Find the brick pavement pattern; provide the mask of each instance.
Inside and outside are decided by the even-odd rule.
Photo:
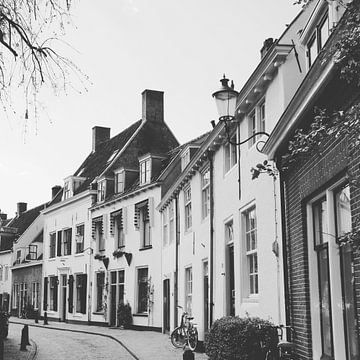
[[[55,329],[92,334],[95,334],[115,339],[119,342],[133,355],[132,358],[142,360],[181,360],[182,358],[183,350],[174,348],[171,343],[169,335],[151,331],[121,330],[123,329],[88,325],[63,323],[57,322],[49,322],[49,325],[44,326],[42,320],[36,325],[33,320],[27,320],[14,318],[10,318],[10,328],[14,323],[29,324],[30,339],[33,326],[44,328],[48,328],[48,331],[53,331]],[[202,353],[195,353],[195,360],[208,360],[207,355]]]

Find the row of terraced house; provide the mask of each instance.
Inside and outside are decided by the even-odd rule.
[[[19,203],[17,215],[11,220],[1,213],[0,242],[0,303],[14,315],[20,316],[23,308],[30,305],[51,320],[118,326],[117,309],[121,302],[130,303],[134,328],[169,332],[179,324],[182,308],[195,317],[201,342],[215,320],[223,316],[258,316],[278,324],[289,324],[295,329],[294,340],[299,359],[359,359],[360,271],[359,252],[350,241],[341,244],[339,238],[356,229],[360,197],[356,178],[359,173],[359,149],[348,150],[352,133],[322,142],[318,151],[297,159],[286,168],[281,164],[288,154],[288,144],[297,129],[306,129],[313,120],[315,107],[347,110],[358,103],[359,89],[340,79],[333,49],[346,22],[345,4],[341,1],[312,0],[299,14],[277,40],[267,39],[261,51],[260,61],[237,96],[236,125],[228,126],[222,121],[214,122],[211,130],[181,145],[164,120],[163,92],[146,89],[142,94],[142,118],[117,135],[111,137],[110,128],[94,126],[92,130],[92,150],[74,174],[66,177],[62,186],[53,186],[50,202],[28,210],[25,203]],[[271,172],[252,179],[251,168],[263,163],[265,159]],[[241,145],[233,144],[249,139]],[[227,87],[227,78],[221,83]]]

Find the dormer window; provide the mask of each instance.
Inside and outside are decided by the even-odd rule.
[[[115,189],[116,193],[120,193],[124,192],[125,188],[125,171],[123,170],[115,174]]]
[[[324,46],[330,34],[330,26],[328,12],[326,12],[321,19],[313,33],[307,45],[308,67],[310,68],[319,53]]]
[[[99,179],[97,183],[97,201],[99,202],[103,202],[108,197],[113,194],[114,190],[114,178],[106,177],[102,177],[104,178]]]
[[[146,159],[141,161],[140,164],[140,185],[150,183],[151,177],[151,159],[149,158]]]
[[[71,197],[75,194],[78,188],[79,188],[86,178],[85,177],[73,176],[68,176],[64,181],[64,191],[63,200],[69,199]]]
[[[188,148],[181,157],[181,170],[183,171],[190,162],[190,149]]]
[[[98,195],[97,199],[99,203],[100,202],[105,200],[106,188],[106,180],[104,179],[98,182]]]
[[[66,181],[65,180],[64,189],[64,200],[65,200],[71,197],[71,193],[70,180]]]

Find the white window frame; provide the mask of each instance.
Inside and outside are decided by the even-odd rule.
[[[234,144],[229,143],[231,142],[227,142],[224,146],[224,172],[225,174],[229,172],[237,163],[238,154],[237,153],[237,146]],[[234,134],[230,137],[230,141],[234,143],[237,141],[236,134]]]
[[[192,304],[193,296],[192,298],[193,290],[193,277],[192,266],[189,266],[185,268],[185,278],[184,276],[185,282],[185,302],[184,306],[185,312],[186,310],[191,317],[192,314]]]
[[[75,243],[76,245],[75,253],[81,253],[84,249],[84,241],[85,227],[84,223],[80,224],[77,224],[76,227]],[[82,228],[82,232],[81,230]]]
[[[321,319],[320,306],[318,258],[314,246],[315,242],[314,229],[314,220],[313,205],[322,198],[326,198],[326,209],[327,227],[326,234],[322,234],[324,238],[323,242],[327,244],[328,253],[330,300],[332,308],[331,315],[332,323],[333,355],[335,359],[347,359],[346,352],[344,314],[340,307],[343,303],[341,268],[341,260],[339,254],[339,247],[336,241],[336,227],[335,196],[336,192],[342,184],[346,183],[345,178],[341,180],[330,186],[323,192],[319,194],[308,202],[306,207],[307,213],[307,238],[308,242],[309,282],[311,324],[311,328],[313,348],[313,358],[317,360],[321,358],[322,354],[322,342],[321,327],[320,323]]]
[[[105,200],[106,194],[106,179],[101,179],[103,180],[98,181],[97,200],[99,202],[101,202]]]
[[[184,189],[183,191],[184,193],[184,209],[185,215],[184,219],[185,223],[185,231],[189,231],[191,229],[192,225],[192,211],[191,192],[191,187],[189,183]]]
[[[181,157],[181,171],[183,171],[190,162],[190,148],[189,148],[185,150]]]
[[[243,257],[244,263],[242,267],[243,269],[243,298],[246,299],[246,298],[250,299],[257,300],[259,296],[259,280],[258,257],[257,225],[256,208],[255,204],[252,205],[243,210],[241,214],[242,220],[242,224],[243,232],[242,237],[243,251],[244,255]],[[251,222],[249,220],[249,216],[253,211],[255,215],[255,225],[253,228],[250,224],[250,228],[246,225]],[[252,245],[252,236],[255,236],[255,246]],[[257,271],[254,271],[254,261],[257,265]]]
[[[201,173],[201,204],[202,212],[201,210],[203,220],[209,215],[210,209],[210,180],[211,182],[210,175],[210,171],[209,167],[206,167]]]
[[[151,179],[151,158],[149,157],[140,161],[140,185],[144,185],[150,183]]]
[[[147,267],[138,267],[136,270],[136,282],[137,280],[136,289],[136,305],[137,313],[146,314],[148,313],[148,296],[149,276],[149,268]],[[146,306],[146,310],[142,309],[140,309],[140,302],[139,304],[140,298],[140,282],[139,275],[140,271],[144,270],[145,269],[147,270],[146,287],[146,299],[147,303]]]
[[[118,193],[123,193],[125,189],[125,171],[123,170],[120,171],[115,173],[115,192]]]
[[[125,247],[125,238],[124,223],[123,225],[124,219],[124,212],[122,212],[121,215],[119,215],[115,216],[114,220],[115,234],[115,249],[120,249],[124,247]]]

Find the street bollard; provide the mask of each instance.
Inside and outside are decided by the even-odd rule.
[[[21,344],[20,349],[21,351],[25,351],[28,349],[26,348],[28,341],[28,339],[26,339],[26,334],[27,330],[26,329],[26,324],[22,330],[21,337]]]
[[[38,324],[39,322],[39,313],[37,310],[35,313],[35,323]]]
[[[44,315],[44,325],[48,325],[47,313],[45,310]]]
[[[194,360],[195,358],[194,353],[189,349],[185,349],[185,351],[183,353],[183,360]]]

